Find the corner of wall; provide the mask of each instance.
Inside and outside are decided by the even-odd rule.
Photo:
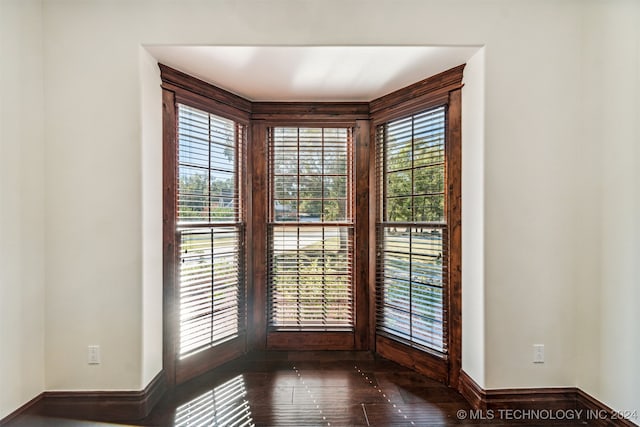
[[[595,223],[590,232],[596,234],[596,238],[580,243],[591,249],[591,259],[583,261],[583,267],[592,274],[576,291],[578,301],[576,315],[580,328],[577,354],[581,354],[577,379],[578,387],[615,410],[635,412],[636,418],[632,419],[636,424],[640,422],[640,369],[636,361],[640,353],[640,313],[638,309],[640,269],[640,227],[637,220],[640,214],[640,147],[640,30],[637,24],[640,20],[640,3],[630,0],[584,2],[583,10],[583,136],[586,150],[594,151],[594,161],[585,172],[584,214],[592,217]],[[597,185],[588,187],[586,178],[596,176]]]
[[[160,74],[157,62],[141,45],[139,51],[141,133],[141,175],[142,196],[141,200],[142,258],[142,354],[141,388],[144,388],[162,368],[162,341],[163,337],[162,322],[162,205],[162,98]]]
[[[43,119],[44,101],[42,47],[42,4],[40,0],[2,0],[0,4],[0,57],[7,60],[0,61],[0,160],[0,338],[3,347],[0,353],[0,384],[4,385],[0,397],[0,419],[40,394],[44,389],[44,338],[45,277],[44,247],[45,243],[44,162],[44,142]]]
[[[464,72],[462,103],[462,162],[464,166],[462,174],[462,251],[463,255],[462,272],[463,289],[462,314],[462,368],[480,387],[485,387],[485,299],[484,244],[484,185],[485,89],[485,48],[481,47],[478,51],[467,63]]]

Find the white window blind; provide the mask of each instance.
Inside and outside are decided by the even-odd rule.
[[[178,241],[180,245],[179,290],[179,355],[183,358],[235,337],[244,329],[244,217],[240,184],[245,130],[243,126],[225,118],[185,105],[178,104],[178,179],[176,208]]]

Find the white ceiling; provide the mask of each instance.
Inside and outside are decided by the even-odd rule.
[[[376,46],[157,46],[145,46],[149,52],[160,62],[253,101],[369,101],[443,71],[466,62],[478,49],[477,47]]]

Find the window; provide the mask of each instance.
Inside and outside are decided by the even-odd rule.
[[[461,149],[460,124],[462,65],[368,102],[321,103],[252,102],[160,64],[163,92],[163,258],[163,367],[170,385],[178,384],[251,350],[372,350],[384,357],[409,366],[443,383],[457,384],[461,365],[460,204]]]
[[[275,127],[269,129],[270,206],[268,232],[269,327],[276,330],[336,331],[353,329],[353,283],[352,128],[321,128]]]
[[[429,349],[446,354],[447,348],[445,321],[445,267],[447,263],[447,227],[445,207],[445,106],[440,106],[424,112],[378,125],[376,131],[379,196],[378,217],[377,316],[377,333],[410,345]]]
[[[231,120],[182,104],[177,104],[178,176],[176,210],[179,251],[179,357],[184,358],[234,338],[244,329],[244,257],[243,252],[244,222],[240,179],[241,175],[244,132],[244,127]]]

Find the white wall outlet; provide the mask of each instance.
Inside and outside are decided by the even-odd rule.
[[[99,345],[89,345],[88,348],[88,364],[92,365],[95,364],[100,364],[101,362],[100,347]]]
[[[544,363],[544,344],[534,344],[533,347],[533,363]]]

